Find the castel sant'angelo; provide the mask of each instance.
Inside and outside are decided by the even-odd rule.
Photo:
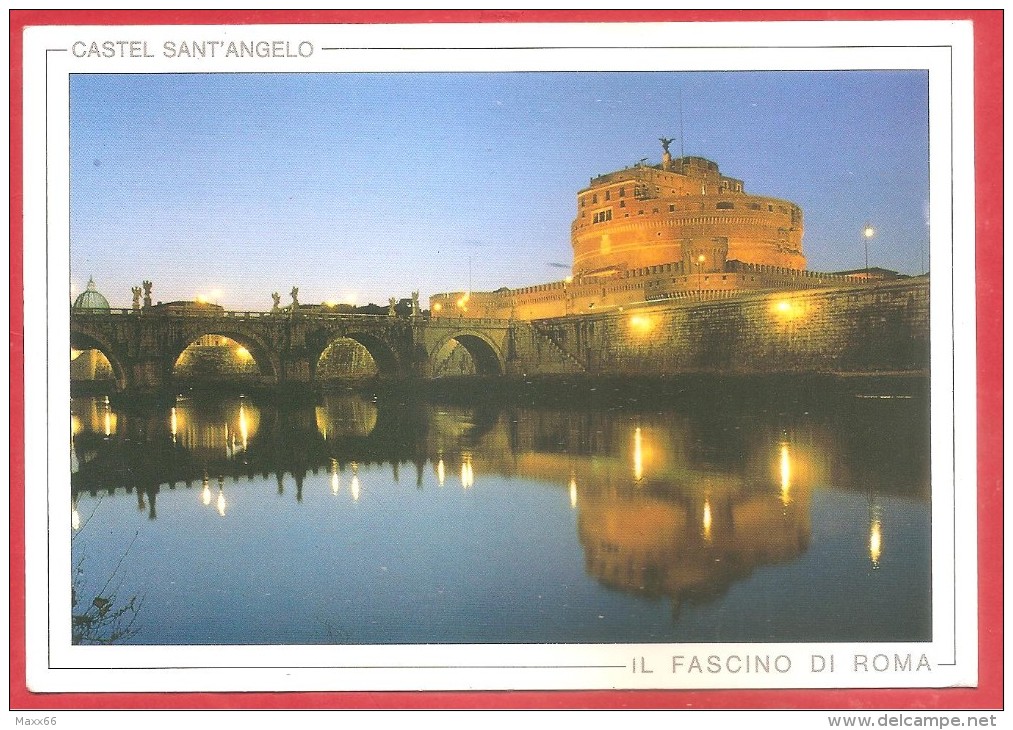
[[[684,298],[701,299],[722,298],[748,290],[816,288],[859,279],[860,275],[825,274],[808,271],[802,249],[803,215],[798,205],[782,199],[747,194],[743,181],[722,175],[716,163],[698,156],[673,158],[669,152],[670,139],[662,138],[663,155],[659,165],[640,164],[593,178],[588,187],[577,193],[577,213],[570,230],[573,253],[572,275],[563,280],[515,289],[502,288],[492,292],[457,292],[437,294],[429,298],[432,317],[536,319],[583,314],[640,302]]]

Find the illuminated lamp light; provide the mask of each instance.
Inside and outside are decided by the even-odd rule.
[[[787,299],[781,299],[771,303],[771,309],[774,314],[783,319],[795,319],[803,316],[803,309],[798,303]]]
[[[649,316],[637,314],[639,315],[632,315],[629,321],[632,329],[638,333],[643,334],[649,332],[653,327],[653,321]]]

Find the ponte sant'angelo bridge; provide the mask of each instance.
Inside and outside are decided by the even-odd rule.
[[[70,311],[70,348],[99,351],[110,361],[117,390],[153,390],[172,384],[177,360],[189,346],[207,335],[225,336],[243,346],[257,364],[258,381],[265,385],[312,384],[326,375],[318,366],[327,347],[340,340],[353,340],[370,352],[380,378],[431,378],[445,371],[452,342],[467,350],[477,375],[549,375],[575,373],[602,375],[660,376],[693,373],[752,375],[778,373],[871,374],[883,373],[927,376],[929,364],[929,282],[927,276],[882,283],[787,291],[701,292],[690,298],[649,302],[585,314],[530,321],[457,317],[404,317],[307,311],[241,312],[218,310],[165,311],[154,308]]]
[[[117,390],[155,390],[172,382],[174,367],[182,352],[205,335],[229,337],[247,350],[259,369],[258,382],[273,385],[315,382],[321,356],[331,343],[346,338],[361,344],[373,358],[380,377],[400,378],[429,377],[435,373],[448,343],[455,342],[467,350],[479,375],[498,375],[529,372],[553,373],[578,372],[581,368],[527,322],[484,319],[430,319],[308,311],[304,312],[206,311],[170,312],[142,309],[113,309],[106,311],[71,311],[70,346],[77,350],[98,349],[111,364]]]

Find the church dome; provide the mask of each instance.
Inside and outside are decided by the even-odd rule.
[[[110,311],[110,306],[106,298],[98,291],[92,278],[89,279],[86,290],[79,295],[76,299],[73,306],[73,310]]]

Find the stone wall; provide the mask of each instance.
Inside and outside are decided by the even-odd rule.
[[[578,318],[545,320],[535,323],[536,328],[590,373],[608,375],[660,375],[698,372],[735,374],[802,373],[855,373],[888,372],[927,373],[929,364],[929,287],[926,278],[871,286],[756,294],[709,302],[669,302],[636,306]]]

